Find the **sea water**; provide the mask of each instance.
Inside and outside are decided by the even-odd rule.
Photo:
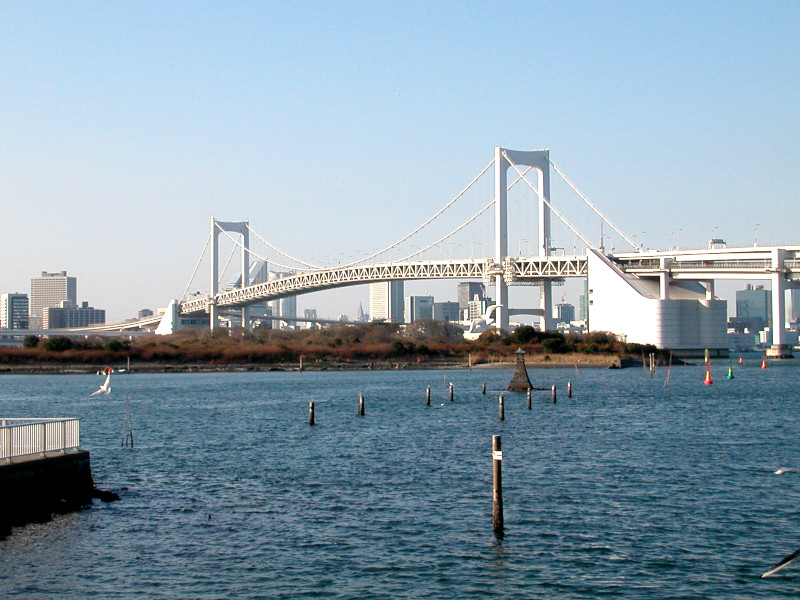
[[[83,448],[90,450],[95,486],[120,493],[121,499],[18,529],[0,543],[0,597],[79,599],[356,598],[795,598],[800,592],[800,564],[790,566],[775,578],[759,578],[767,568],[800,546],[800,471],[776,475],[778,468],[800,468],[800,370],[794,360],[762,368],[756,359],[733,367],[736,379],[726,379],[727,361],[712,366],[713,385],[703,385],[703,367],[678,367],[658,369],[653,377],[641,368],[529,370],[535,387],[532,410],[527,410],[525,394],[505,393],[505,421],[499,421],[498,395],[511,379],[512,370],[454,370],[113,375],[111,395],[88,397],[102,381],[97,375],[0,376],[0,417],[80,417]],[[492,530],[492,435],[502,435],[505,535],[500,539]],[[121,446],[127,401],[130,405],[135,447]],[[308,426],[308,402],[316,404],[316,427]],[[365,397],[366,416],[357,416],[359,392]],[[549,386],[557,385],[558,401],[552,404]],[[448,383],[454,384],[455,402],[449,402]],[[431,406],[424,405],[427,386],[431,386]],[[566,382],[572,381],[574,395],[567,399]]]

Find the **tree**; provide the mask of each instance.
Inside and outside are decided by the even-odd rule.
[[[41,346],[45,351],[59,352],[71,349],[73,345],[72,341],[69,338],[61,336],[55,336],[55,337],[44,339]]]
[[[23,348],[36,348],[39,343],[39,337],[34,335],[29,335],[24,337],[23,344]]]

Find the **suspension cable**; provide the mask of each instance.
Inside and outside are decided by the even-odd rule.
[[[250,227],[248,222],[247,226],[248,230],[252,233],[261,241],[265,244],[271,249],[283,256],[304,266],[314,269],[320,269],[325,268],[318,265],[315,265],[289,255],[274,246],[262,237],[254,230]]]
[[[237,246],[245,250],[252,256],[260,260],[265,262],[291,271],[295,271],[296,267],[285,265],[271,260],[266,257],[260,255],[252,250],[248,248],[244,248],[243,243],[237,239],[233,238],[229,233],[221,228],[219,228],[222,233]]]
[[[188,291],[191,286],[196,275],[209,244],[211,237],[211,233],[207,238],[203,249],[188,283],[180,299],[181,303],[187,298]]]
[[[406,260],[421,253],[426,251],[436,245],[453,235],[465,227],[491,207],[494,203],[494,199],[483,208],[470,218],[455,229],[438,240],[430,244],[426,247],[404,257],[397,259],[397,261],[401,261]]]
[[[626,241],[637,251],[641,251],[641,246],[632,240],[607,217],[574,185],[554,162],[548,158],[548,160],[552,166],[556,171],[564,180],[581,198],[587,205],[591,208]]]
[[[476,177],[460,192],[442,208],[435,214],[422,224],[412,231],[394,243],[363,258],[340,266],[347,267],[364,262],[389,250],[397,246],[418,232],[429,224],[451,206],[472,187],[477,180],[494,164],[493,158]]]
[[[561,221],[590,248],[594,249],[596,247],[590,242],[574,227],[566,219],[557,209],[553,207],[549,200],[540,195],[540,198]],[[516,170],[529,186],[531,189],[535,189],[531,182],[527,180],[514,162],[512,162],[505,151],[503,155],[512,167]]]

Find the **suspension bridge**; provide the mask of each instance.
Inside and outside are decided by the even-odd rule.
[[[534,310],[540,330],[553,329],[553,287],[568,278],[588,278],[590,330],[611,331],[634,341],[677,349],[726,348],[726,303],[714,295],[714,280],[723,279],[768,280],[772,286],[773,355],[789,355],[783,334],[784,290],[800,286],[800,246],[713,247],[698,249],[647,250],[641,241],[625,234],[552,161],[548,150],[517,151],[496,147],[493,158],[468,185],[423,223],[388,245],[351,262],[329,266],[296,257],[280,249],[252,229],[248,221],[223,221],[212,218],[206,245],[181,299],[173,300],[164,316],[159,318],[159,332],[169,333],[187,324],[204,323],[212,329],[219,326],[221,316],[235,313],[243,327],[250,327],[250,306],[322,290],[377,282],[444,279],[477,280],[494,287],[496,326],[507,330],[512,309],[509,302],[508,286],[525,285],[538,287],[538,307]],[[559,184],[579,199],[578,206],[590,216],[581,216],[583,225],[600,223],[599,245],[567,218],[564,200],[551,201],[551,169],[560,177]],[[188,292],[198,286],[198,272],[205,259],[209,277],[206,294]],[[220,237],[231,248],[227,263],[220,269]],[[611,239],[630,248],[624,252],[605,248],[604,240]],[[470,250],[470,257],[452,256],[452,247]],[[566,254],[564,241],[572,237],[573,253]],[[250,245],[254,237],[267,249],[262,252]],[[466,219],[455,207],[463,205],[468,208]],[[144,326],[145,321],[123,324],[130,328]],[[516,253],[511,253],[510,240],[518,242]],[[236,253],[238,268],[229,268]],[[523,253],[523,242],[528,242],[528,251]],[[554,244],[554,230],[561,243]]]

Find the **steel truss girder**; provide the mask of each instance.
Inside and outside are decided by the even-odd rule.
[[[566,277],[586,277],[586,257],[524,257],[516,259],[507,259],[502,268],[490,259],[473,259],[438,261],[423,261],[342,267],[301,273],[284,278],[217,293],[213,299],[209,296],[181,303],[180,314],[207,312],[212,304],[218,307],[234,307],[267,301],[289,296],[337,287],[393,280],[461,279],[490,279],[499,272],[509,284],[534,280],[562,279]]]

